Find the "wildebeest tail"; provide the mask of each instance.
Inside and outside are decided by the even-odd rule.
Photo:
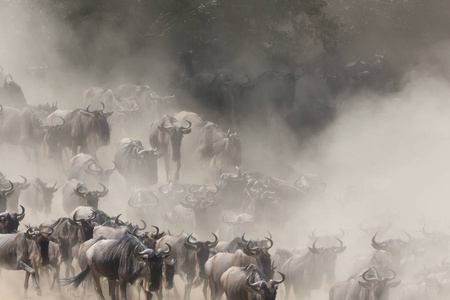
[[[74,288],[76,288],[85,280],[87,276],[90,272],[91,271],[89,266],[87,266],[83,271],[74,277],[70,278],[61,278],[59,281],[62,286],[66,286],[69,285]]]

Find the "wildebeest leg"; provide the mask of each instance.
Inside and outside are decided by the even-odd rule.
[[[109,294],[112,300],[116,300],[116,280],[108,280]]]
[[[205,277],[203,287],[203,291],[204,299],[207,300],[207,295],[208,279],[206,278]]]
[[[27,293],[29,278],[30,275],[32,275],[36,285],[36,291],[39,296],[42,294],[39,283],[38,279],[36,278],[36,274],[34,270],[29,266],[23,262],[21,260],[18,267],[26,271],[25,284],[24,282],[25,293]]]
[[[97,292],[102,300],[106,300],[105,299],[102,293],[101,285],[100,280],[100,276],[98,271],[95,266],[94,264],[91,268],[92,276],[94,280],[95,286],[95,288]]]
[[[179,275],[183,282],[185,287],[185,291],[183,299],[186,300],[190,299],[189,298],[190,288],[190,283],[187,277],[187,274],[180,270],[179,271]]]
[[[21,145],[22,150],[24,153],[27,159],[27,162],[30,162],[31,158],[28,147],[27,147],[23,145]]]
[[[290,291],[291,287],[291,284],[289,282],[285,282],[284,284],[285,288],[285,299],[288,300],[289,298]]]
[[[167,155],[165,155],[164,158],[165,167],[167,180],[168,182],[170,179],[170,163],[169,156]]]
[[[119,284],[121,292],[121,298],[122,300],[126,300],[127,298],[126,290],[127,282],[124,280],[119,280]]]
[[[72,265],[72,259],[68,259],[70,260],[65,261],[66,267],[65,277],[68,278],[70,274],[69,274],[70,272],[72,276],[75,276],[75,269]]]
[[[39,162],[39,154],[38,149],[33,149],[34,159],[36,167],[37,172],[40,173]]]
[[[180,169],[181,167],[181,163],[179,159],[177,162],[177,170],[175,174],[175,181],[178,182],[179,178]]]

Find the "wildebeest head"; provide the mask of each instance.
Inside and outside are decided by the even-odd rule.
[[[181,156],[180,152],[181,148],[181,143],[183,135],[191,133],[191,125],[192,125],[190,121],[186,121],[188,124],[188,126],[182,126],[175,118],[166,116],[166,120],[157,128],[163,133],[168,135],[170,140],[170,147],[169,151],[171,151],[173,156],[172,159],[175,161],[179,160]]]
[[[25,216],[25,210],[23,206],[22,205],[20,206],[22,211],[21,213],[13,212],[12,213],[4,212],[0,213],[0,233],[16,233],[19,225],[19,222],[21,222]]]
[[[116,165],[113,161],[114,167],[110,169],[103,169],[95,160],[91,160],[87,166],[86,172],[91,174],[97,178],[99,183],[108,184],[110,175],[111,175],[116,168]]]
[[[45,130],[44,141],[48,151],[48,155],[50,158],[55,157],[58,151],[58,145],[60,137],[59,133],[60,133],[61,129],[65,124],[65,119],[61,117],[57,117],[62,120],[58,123],[50,124],[41,124],[40,126],[44,128]]]
[[[266,300],[275,300],[276,298],[278,286],[280,284],[285,281],[285,276],[282,272],[277,272],[281,275],[282,279],[278,281],[276,280],[270,279],[269,282],[268,282],[263,279],[259,278],[259,280],[255,282],[251,283],[251,279],[252,275],[247,276],[246,281],[247,290],[251,293],[260,295],[261,299]],[[256,278],[259,276],[253,276]]]
[[[103,145],[108,145],[110,142],[110,129],[109,124],[107,118],[111,116],[113,112],[106,113],[104,112],[105,104],[101,102],[102,108],[98,110],[90,111],[90,105],[84,110],[80,110],[82,115],[89,118],[85,121],[92,123],[92,128],[96,128],[100,136],[100,139]]]
[[[381,277],[378,273],[376,268],[372,267],[363,273],[361,277],[364,281],[360,281],[358,282],[361,287],[368,290],[369,297],[366,299],[375,300],[384,300],[389,299],[389,289],[398,286],[401,281],[391,282],[396,276],[396,273],[392,270],[390,270],[393,276],[389,277]]]
[[[145,247],[145,249],[140,251],[138,249],[143,247],[141,245],[137,245],[134,250],[135,254],[137,258],[145,263],[150,270],[150,276],[148,286],[149,291],[155,291],[159,290],[161,282],[162,274],[164,259],[169,256],[172,248],[169,244],[165,244],[168,246],[168,250],[164,251],[161,248],[156,251]]]
[[[156,241],[166,234],[163,232],[160,233],[159,229],[157,226],[151,225],[156,229],[155,233],[148,232],[142,233],[138,233],[138,229],[139,231],[141,229],[137,226],[135,226],[132,231],[132,234],[140,240],[142,244],[149,248],[154,249],[156,245]],[[143,220],[142,223],[143,221],[145,225],[145,223]]]
[[[326,247],[316,248],[316,244],[317,240],[313,243],[312,248],[308,247],[309,251],[313,254],[318,258],[317,263],[314,267],[318,273],[325,273],[327,278],[327,282],[331,284],[335,281],[335,266],[337,255],[345,251],[346,247],[340,239],[336,238],[340,245],[337,247],[332,247],[324,248]]]
[[[373,237],[372,238],[372,247],[378,250],[383,250],[389,253],[394,261],[399,262],[401,258],[409,248],[411,240],[412,240],[410,236],[406,233],[408,237],[408,241],[403,241],[403,240],[399,238],[395,239],[386,239],[380,242],[376,242],[376,237],[378,233],[375,233]]]
[[[273,240],[269,237],[264,238],[270,243],[268,244],[264,241],[255,242],[251,240],[247,241],[244,236],[245,234],[242,235],[242,240],[245,244],[244,253],[247,255],[255,257],[261,267],[261,270],[265,278],[272,278],[274,269],[269,251],[273,246]]]
[[[82,198],[86,200],[86,206],[90,206],[96,209],[98,208],[98,204],[99,198],[104,197],[107,195],[109,190],[102,184],[99,184],[103,187],[103,191],[89,191],[83,184],[79,183],[75,189],[75,194]]]
[[[52,201],[54,194],[59,188],[60,187],[56,187],[57,183],[57,182],[51,187],[49,186],[38,178],[36,180],[33,184],[34,187],[42,197],[43,201],[43,205],[45,206],[45,211],[47,214],[51,213],[51,209]]]
[[[216,247],[219,241],[218,237],[213,233],[212,233],[215,239],[213,242],[208,241],[204,242],[197,241],[192,236],[192,234],[189,235],[184,245],[188,250],[195,251],[199,270],[199,274],[200,278],[206,278],[205,268],[205,264],[209,257],[210,249]]]
[[[6,204],[7,198],[11,196],[14,192],[14,184],[10,181],[8,180],[10,187],[5,189],[0,189],[0,211],[5,211],[6,209]]]
[[[25,107],[27,104],[26,100],[21,87],[14,81],[11,75],[12,74],[9,74],[5,76],[5,79],[3,87],[3,88],[5,96],[10,100],[11,104],[11,106],[19,108]],[[9,75],[9,80],[8,78]]]
[[[53,228],[51,227],[45,227],[40,230],[38,228],[34,227],[28,227],[25,233],[26,238],[35,242],[40,255],[42,265],[48,265],[50,261],[49,259],[49,255],[48,251],[49,247],[49,242],[52,238],[51,239],[51,235],[53,232]]]
[[[82,242],[84,242],[88,240],[93,238],[94,223],[93,225],[92,221],[96,218],[96,214],[95,210],[92,210],[92,215],[87,219],[77,219],[76,215],[78,214],[75,212],[72,219],[69,219],[70,224],[77,227],[80,231]]]

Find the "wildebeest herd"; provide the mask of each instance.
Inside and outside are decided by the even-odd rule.
[[[366,228],[362,225],[364,243],[373,247],[371,254],[354,258],[352,264],[346,267],[346,278],[336,276],[336,264],[340,255],[350,246],[345,244],[346,232],[329,236],[319,236],[313,231],[303,250],[276,247],[276,233],[287,230],[291,234],[296,230],[285,225],[297,218],[304,205],[312,203],[323,205],[326,185],[318,174],[300,174],[293,183],[251,170],[241,170],[243,148],[238,130],[244,119],[267,119],[269,110],[276,109],[283,114],[291,109],[296,80],[303,74],[266,72],[258,77],[203,74],[185,78],[182,84],[185,92],[204,101],[208,100],[197,113],[192,112],[173,95],[161,96],[150,86],[121,84],[116,87],[92,87],[84,92],[84,103],[74,110],[61,110],[56,103],[28,106],[20,86],[7,74],[0,95],[0,143],[20,147],[39,175],[42,170],[41,157],[49,157],[57,170],[56,182],[22,176],[21,181],[12,181],[9,175],[0,173],[0,266],[7,270],[25,270],[25,298],[31,276],[38,295],[42,294],[44,274],[50,274],[48,287],[56,293],[79,292],[86,298],[93,289],[102,300],[106,283],[110,299],[133,297],[144,293],[147,298],[191,299],[191,291],[198,289],[205,299],[219,299],[225,296],[228,300],[276,299],[279,286],[288,300],[292,289],[295,299],[312,299],[315,290],[328,291],[330,300],[384,300],[389,298],[390,289],[400,285],[398,294],[400,299],[448,299],[450,284],[450,264],[444,260],[432,268],[417,271],[416,266],[421,263],[429,265],[445,255],[449,248],[450,236],[444,233],[423,231],[423,237],[391,238],[380,240],[379,236],[392,234],[390,227]],[[127,191],[125,218],[121,214],[111,215],[107,199],[115,196],[109,177],[116,173],[123,177],[123,189]],[[149,142],[132,137],[135,126],[146,127]],[[56,204],[66,213],[59,216],[52,212],[53,198],[61,192],[62,200]],[[209,120],[209,109],[225,106],[220,117],[211,115],[215,122]],[[367,77],[368,68],[358,64],[356,80]],[[114,149],[115,155],[107,158],[98,156],[98,152],[105,148]],[[194,170],[203,180],[185,181]],[[37,223],[20,228],[27,216]],[[183,287],[182,296],[174,280],[179,275]],[[268,100],[259,103],[257,111],[252,109],[259,98]],[[112,131],[116,129],[120,138],[112,140]],[[135,122],[136,116],[145,116],[145,122]],[[271,93],[264,90],[269,85]]]

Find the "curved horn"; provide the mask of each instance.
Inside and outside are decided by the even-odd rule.
[[[8,189],[4,189],[0,190],[0,192],[4,195],[5,195],[11,192],[14,188],[14,184],[9,180],[8,181],[10,185],[10,188]]]
[[[246,245],[246,249],[251,253],[255,254],[259,252],[261,250],[260,247],[257,246],[253,248],[250,247],[250,243],[253,241],[251,240],[247,242]]]
[[[65,125],[66,122],[65,119],[60,116],[58,116],[56,117],[62,120],[62,123],[60,124],[54,124],[53,127],[60,127],[64,125]]]
[[[115,224],[118,226],[122,226],[126,224],[120,220],[119,219],[121,215],[122,214],[120,214],[116,216],[115,219]]]
[[[332,247],[333,251],[336,253],[341,253],[346,249],[346,245],[345,247],[343,241],[338,238],[335,239],[341,244],[337,247]]]
[[[191,233],[188,237],[186,241],[188,241],[186,242],[191,245],[198,246],[196,245],[200,242],[199,241],[191,242],[190,239],[191,238],[193,234]]]
[[[88,192],[82,192],[80,189],[84,187],[83,184],[79,183],[75,189],[76,190],[74,190],[76,194],[82,197],[86,197],[87,193]]]
[[[245,237],[245,233],[243,233],[241,238],[244,243],[248,243],[249,242],[245,239],[244,235]]]
[[[248,277],[247,275],[246,281],[246,285],[253,290],[258,291],[262,290],[261,289],[261,285],[262,281],[259,281],[252,284],[251,282],[250,284],[250,277],[253,275],[249,275]]]
[[[263,248],[267,250],[271,249],[273,247],[273,243],[274,244],[272,239],[270,238],[265,237],[266,240],[267,238],[268,242],[269,240],[270,246],[264,246]]]
[[[20,221],[24,218],[25,214],[25,208],[21,205],[20,204],[21,209],[21,213],[17,214],[17,218],[19,222]]]
[[[170,244],[166,243],[167,247],[168,245],[168,250],[167,251],[163,251],[164,254],[167,255],[171,252],[172,248],[172,246]]]
[[[157,236],[159,233],[160,232],[158,227],[154,225],[151,226],[154,227],[156,229],[156,233],[151,234],[154,236]]]
[[[103,191],[98,194],[99,197],[105,197],[108,193],[109,191],[103,184],[99,183],[103,188]]]
[[[205,244],[209,249],[214,248],[216,247],[219,241],[218,237],[213,233],[212,233],[215,239],[214,242],[206,241]]]
[[[137,253],[141,256],[148,255],[150,256],[148,257],[153,257],[155,254],[153,249],[146,249],[140,252]]]
[[[98,172],[100,171],[97,169],[93,169],[95,168],[91,167],[97,164],[93,161],[91,161],[88,166],[88,170],[89,170],[97,174],[98,174],[102,171]]]
[[[371,267],[370,269],[366,270],[362,275],[362,279],[366,281],[367,282],[379,281],[377,280],[379,279],[371,278],[367,278],[366,275],[373,270],[372,269]]]
[[[384,282],[390,281],[394,279],[396,276],[396,272],[394,270],[390,269],[388,269],[392,274],[392,276],[390,277],[383,277],[381,280]]]
[[[187,120],[185,121],[189,124],[187,125],[189,126],[185,127],[180,126],[180,127],[183,131],[186,130],[190,129],[192,125],[193,124],[189,121]]]
[[[316,246],[317,240],[315,240],[312,246],[312,248],[310,247],[308,247],[309,251],[315,254],[319,254],[320,253],[320,249],[318,248],[316,248]]]
[[[21,175],[19,176],[22,177],[24,181],[25,182],[19,184],[22,186],[28,183],[28,182],[27,178]]]
[[[146,230],[144,229],[148,226],[147,225],[145,221],[141,219],[142,224],[143,222],[143,227],[141,228],[138,226],[136,226],[137,229],[141,231]]]
[[[272,279],[269,281],[271,285],[273,285],[280,284],[284,282],[286,277],[283,273],[279,272],[277,272],[281,275],[282,279],[278,281]]]
[[[102,102],[100,102],[100,103],[102,107],[99,111],[103,112],[103,111],[105,108],[105,104]]]
[[[380,243],[376,242],[376,237],[378,233],[379,232],[375,233],[373,237],[372,238],[372,247],[379,250],[386,250],[386,245],[385,247],[384,243]]]
[[[92,104],[89,104],[85,110],[86,112],[91,113],[93,113],[89,110],[91,105]]]

